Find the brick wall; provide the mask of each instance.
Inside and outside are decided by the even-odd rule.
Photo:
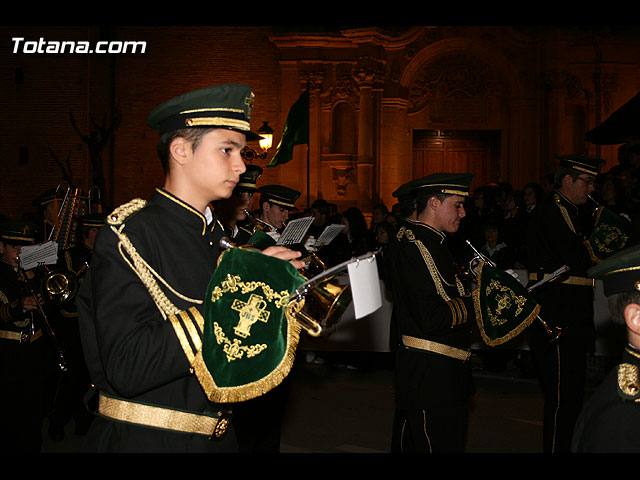
[[[0,214],[10,217],[33,215],[32,201],[39,193],[56,186],[63,177],[53,155],[65,163],[69,160],[74,181],[86,189],[93,184],[87,145],[73,129],[69,119],[70,112],[76,118],[79,131],[89,134],[90,116],[98,122],[115,106],[121,113],[121,123],[115,131],[112,144],[107,144],[101,153],[107,185],[101,196],[113,207],[135,197],[147,198],[154,187],[162,183],[163,175],[155,150],[157,134],[146,126],[146,116],[157,104],[184,92],[216,83],[241,82],[250,84],[257,95],[252,123],[256,130],[265,119],[275,128],[279,123],[279,71],[277,53],[268,40],[270,29],[266,27],[190,27],[119,27],[107,31],[86,27],[10,27],[1,29],[0,67],[2,71],[0,160],[2,168],[0,179]],[[68,40],[96,42],[101,39],[128,41],[146,41],[146,53],[100,55],[13,52],[13,37],[23,37],[27,41],[61,41]]]

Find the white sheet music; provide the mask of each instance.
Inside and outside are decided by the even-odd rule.
[[[369,258],[353,262],[348,265],[348,270],[354,308],[355,318],[359,319],[375,311],[382,306],[381,290],[379,286],[379,279],[375,254]]]
[[[296,219],[289,222],[277,241],[277,245],[289,245],[301,243],[315,217],[310,216]]]
[[[321,234],[315,243],[313,247],[317,249],[327,245],[333,241],[338,234],[346,227],[342,224],[333,224],[326,227]]]
[[[29,246],[23,246],[19,257],[20,261],[20,267],[26,270],[43,265],[51,265],[57,263],[58,255],[58,244],[53,241],[48,241],[37,245]]]

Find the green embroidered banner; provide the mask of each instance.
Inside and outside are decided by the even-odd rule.
[[[618,214],[607,208],[600,207],[596,211],[594,228],[589,238],[588,245],[592,255],[597,260],[604,260],[613,254],[623,249],[627,244],[631,231],[631,224],[630,220],[623,216]]]
[[[484,342],[491,347],[502,344],[516,336],[529,326],[539,313],[540,307],[527,290],[518,280],[508,273],[489,265],[482,261],[478,266],[478,288],[472,292],[477,322]]]
[[[210,398],[214,401],[242,401],[262,395],[279,384],[288,374],[292,365],[299,338],[300,326],[288,309],[295,305],[289,303],[289,294],[305,281],[290,262],[267,256],[255,251],[238,248],[232,248],[224,252],[216,270],[209,283],[205,299],[202,357],[212,380]]]

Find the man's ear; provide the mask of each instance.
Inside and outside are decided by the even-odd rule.
[[[180,164],[184,164],[188,157],[190,151],[191,145],[184,137],[176,137],[171,143],[169,148],[171,159]]]
[[[434,210],[441,204],[441,202],[438,197],[434,195],[429,198],[427,204],[428,207]]]
[[[561,184],[562,186],[566,186],[571,184],[575,182],[575,181],[571,175],[567,173],[567,174],[564,175],[561,180]]]
[[[625,307],[624,311],[624,315],[625,321],[627,328],[636,334],[640,336],[640,305],[635,303],[630,303]]]

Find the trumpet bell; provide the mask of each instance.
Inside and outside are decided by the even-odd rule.
[[[336,325],[340,320],[343,314],[348,307],[352,300],[350,284],[340,285],[334,276],[328,278],[312,289],[306,297],[305,306],[301,313],[303,317],[311,317],[306,320],[314,320],[321,327],[323,331],[330,332],[332,326]]]
[[[42,295],[57,304],[66,304],[74,299],[79,286],[78,278],[70,272],[62,271],[54,271],[45,277],[42,282]]]

